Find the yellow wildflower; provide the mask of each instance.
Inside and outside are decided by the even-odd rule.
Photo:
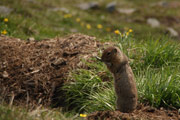
[[[126,32],[127,37],[129,34],[129,32]]]
[[[114,33],[117,34],[121,34],[119,30],[115,30]]]
[[[80,25],[83,26],[84,26],[84,22],[81,22]]]
[[[133,30],[131,29],[129,29],[129,32],[133,32]]]
[[[88,115],[84,114],[80,114],[80,117],[86,117]]]
[[[97,27],[98,29],[102,29],[104,27],[100,24],[98,24]]]
[[[65,13],[64,18],[71,18],[73,16],[70,14],[66,14]]]
[[[4,18],[4,22],[8,22],[8,18]]]
[[[0,32],[2,33],[0,34],[6,35],[8,33],[6,32],[8,31],[4,30]]]
[[[81,21],[80,18],[76,18],[76,22],[80,22]]]
[[[89,29],[91,29],[91,25],[90,24],[86,24],[86,28]]]

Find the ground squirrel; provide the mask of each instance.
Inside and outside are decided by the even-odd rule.
[[[102,55],[101,60],[101,61],[105,63],[108,69],[113,73],[114,77],[114,82],[115,90],[117,97],[117,109],[121,111],[122,112],[131,112],[136,109],[137,103],[137,97],[138,99],[137,92],[136,84],[135,82],[133,73],[131,68],[128,62],[128,60],[127,56],[116,47],[110,47],[106,49],[105,49]]]

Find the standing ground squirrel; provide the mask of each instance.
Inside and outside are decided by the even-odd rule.
[[[138,99],[136,84],[134,79],[134,75],[130,66],[128,62],[128,60],[127,56],[120,51],[117,47],[108,47],[110,48],[105,49],[103,53],[101,58],[102,62],[104,62],[109,70],[113,73],[114,77],[114,82],[115,90],[117,97],[117,109],[121,111],[122,112],[131,112],[136,109],[137,103],[137,97]]]

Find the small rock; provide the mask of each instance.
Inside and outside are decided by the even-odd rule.
[[[27,2],[36,3],[38,3],[34,0],[26,0]]]
[[[8,78],[9,76],[9,75],[5,70],[2,75],[4,78]]]
[[[116,10],[120,13],[127,14],[131,14],[135,12],[137,10],[133,8],[119,8]]]
[[[35,42],[35,38],[33,37],[31,37],[26,40],[29,42]]]
[[[75,33],[79,31],[76,29],[70,29],[70,32]]]
[[[78,7],[82,10],[95,9],[99,7],[99,4],[96,2],[91,2],[87,3],[83,3],[76,6]]]
[[[4,6],[0,6],[0,14],[7,15],[9,15],[12,11],[12,9],[8,7]]]
[[[148,17],[147,22],[151,27],[156,28],[154,27],[159,27],[160,25],[160,23],[157,19],[153,18],[149,18]]]
[[[156,4],[163,7],[168,7],[169,3],[168,5],[168,2],[164,1],[161,1]]]
[[[55,11],[53,12],[61,11],[65,13],[69,13],[69,10],[67,8],[61,7],[63,8],[53,8],[49,10],[51,11]]]
[[[96,2],[90,2],[89,4],[91,9],[95,9],[99,7],[99,4]]]
[[[159,1],[161,2],[152,3],[151,6],[154,7],[155,6],[168,7],[169,3],[168,5],[168,2],[164,1]]]
[[[167,30],[170,34],[172,37],[178,37],[178,32],[172,28],[170,27],[168,27]]]
[[[108,4],[107,3],[106,9],[110,12],[111,12],[115,11],[116,7],[116,2],[112,2]]]

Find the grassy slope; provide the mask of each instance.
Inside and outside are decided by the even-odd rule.
[[[144,39],[148,33],[154,36],[160,36],[165,33],[164,27],[167,22],[164,23],[163,20],[165,21],[167,17],[172,18],[178,18],[180,17],[178,13],[180,9],[175,8],[157,7],[151,7],[151,3],[154,1],[149,2],[145,1],[137,2],[139,1],[125,1],[123,0],[116,6],[121,8],[126,6],[131,8],[136,8],[138,11],[131,15],[127,15],[115,13],[109,13],[105,10],[105,6],[109,0],[99,2],[101,8],[98,10],[93,10],[83,11],[78,9],[75,5],[82,2],[83,0],[79,1],[71,0],[66,1],[64,0],[54,0],[50,1],[46,0],[38,0],[34,2],[28,2],[28,0],[19,0],[15,1],[1,0],[0,4],[8,6],[14,9],[11,15],[7,16],[9,19],[9,34],[12,36],[19,37],[25,39],[32,36],[38,39],[49,38],[54,37],[58,35],[62,36],[71,33],[71,29],[74,28],[83,33],[91,35],[97,36],[101,38],[107,37],[107,33],[105,29],[109,26],[112,30],[119,29],[124,30],[124,27],[128,27],[133,29],[135,33],[134,37],[140,39]],[[146,23],[145,18],[149,17],[153,17],[160,18],[160,21],[162,21],[162,27],[154,29],[150,27]],[[61,11],[53,11],[54,8],[59,8],[63,7],[68,9],[70,14],[74,16],[68,19],[64,19],[63,17],[65,13]],[[77,17],[81,19],[85,23],[91,24],[92,28],[90,31],[75,21]],[[100,30],[97,29],[97,24],[102,24],[104,28]],[[179,26],[173,24],[169,26],[171,26],[178,30]],[[61,31],[62,27],[65,30]],[[133,22],[126,22],[129,21],[135,21]],[[112,35],[110,32],[108,35]],[[104,17],[104,19],[101,18]]]
[[[180,91],[179,87],[180,75],[178,71],[180,71],[180,58],[179,45],[175,43],[168,43],[173,39],[166,36],[164,38],[165,26],[169,26],[173,27],[177,30],[179,29],[179,25],[170,22],[166,22],[166,18],[180,18],[179,14],[180,8],[152,7],[149,5],[157,0],[142,1],[136,0],[131,1],[121,0],[118,5],[118,7],[132,7],[137,9],[137,12],[131,15],[126,15],[115,13],[109,13],[105,11],[105,5],[111,0],[100,1],[101,9],[84,11],[78,9],[75,5],[86,0],[74,1],[76,0],[34,0],[35,3],[24,0],[1,0],[0,5],[4,5],[14,9],[10,15],[7,16],[0,15],[0,30],[6,29],[8,31],[8,35],[11,36],[26,39],[29,37],[34,37],[39,40],[46,38],[51,38],[57,36],[62,36],[68,34],[70,34],[72,29],[76,29],[82,33],[95,36],[102,41],[110,41],[117,42],[117,44],[131,59],[131,65],[135,74],[139,91],[140,102],[148,102],[150,104],[158,107],[162,106],[166,106],[180,107]],[[110,109],[114,109],[115,105],[114,101],[115,98],[112,86],[112,82],[108,83],[103,83],[100,73],[104,72],[108,74],[104,76],[109,78],[107,79],[112,79],[110,74],[102,63],[96,64],[95,65],[87,63],[92,69],[88,71],[84,70],[80,70],[82,74],[72,77],[78,82],[82,83],[81,86],[74,87],[72,82],[72,86],[63,88],[69,90],[69,99],[79,97],[73,102],[81,101],[77,106],[76,111],[83,110],[90,111]],[[40,119],[48,119],[48,117],[43,118],[30,115],[26,111],[22,112],[19,108],[11,108],[3,106],[0,106],[0,111],[4,116],[2,117],[9,119],[14,118],[29,119],[33,118]],[[113,34],[113,30],[118,29],[124,32],[124,27],[132,28],[134,32],[126,41],[122,40]],[[157,18],[162,22],[162,26],[159,28],[152,28],[146,24],[146,18],[153,17]],[[61,11],[53,11],[53,8],[58,8],[61,7],[66,7],[73,16],[69,18],[64,18],[65,13]],[[88,83],[81,81],[88,77],[93,78],[94,82]],[[81,97],[72,95],[73,91],[72,87],[77,90]],[[56,116],[46,115],[58,119],[62,114],[57,112]],[[9,20],[9,23],[2,23],[2,21],[6,16]],[[81,20],[85,25],[80,25],[81,23],[76,22],[76,18],[80,18]],[[103,29],[97,29],[97,24],[103,24]],[[86,24],[90,24],[92,28],[88,30],[85,26]],[[102,88],[107,90],[109,94],[105,94],[102,92]],[[112,32],[107,32],[105,28],[111,28]],[[90,86],[85,88],[83,92],[80,88],[84,86]],[[86,91],[93,90],[96,89],[87,95]],[[134,21],[135,22],[127,22],[127,19]],[[49,109],[49,113],[53,112]]]

